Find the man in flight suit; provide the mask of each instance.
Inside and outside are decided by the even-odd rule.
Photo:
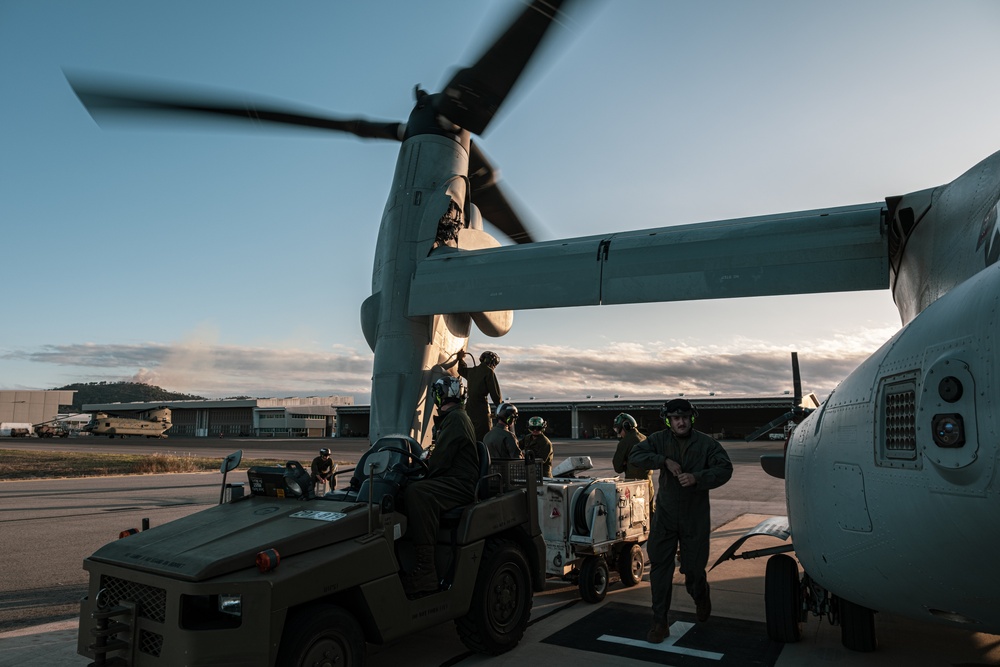
[[[681,571],[686,577],[686,589],[695,601],[698,622],[707,621],[712,610],[705,568],[708,560],[711,525],[709,491],[728,482],[734,471],[729,456],[720,444],[710,437],[691,428],[697,414],[689,402],[683,399],[672,399],[660,411],[668,428],[651,434],[648,439],[636,444],[629,458],[629,464],[645,470],[660,469],[659,486],[647,548],[650,564],[650,579],[653,619],[646,640],[651,643],[659,643],[670,634],[667,615],[670,606],[675,559],[679,542]]]
[[[523,453],[532,452],[535,461],[542,463],[542,473],[544,477],[552,477],[554,452],[552,443],[544,433],[547,423],[541,416],[533,416],[528,421],[529,433],[521,439],[520,447]]]
[[[411,482],[404,489],[404,506],[407,519],[406,537],[411,540],[415,548],[416,564],[413,570],[403,577],[404,588],[409,596],[436,592],[440,586],[434,556],[441,512],[452,508],[472,503],[480,469],[478,450],[472,424],[464,408],[466,393],[463,379],[449,375],[439,379],[431,387],[438,413],[434,418],[436,434],[435,443],[427,460],[428,472],[423,479]]]
[[[480,362],[478,366],[469,367],[464,361],[465,355],[472,355],[464,350],[459,353],[458,373],[468,381],[468,396],[467,411],[475,429],[475,436],[477,441],[482,441],[491,427],[491,410],[487,401],[487,395],[491,398],[494,405],[500,405],[502,396],[495,370],[500,361],[499,355],[491,351],[485,351],[480,356]]]
[[[519,459],[523,457],[513,432],[518,413],[516,406],[508,403],[503,403],[497,408],[496,417],[496,422],[487,434],[483,440],[490,454],[491,460],[500,459]]]
[[[648,497],[651,513],[654,506],[652,471],[639,468],[629,463],[629,457],[636,444],[645,440],[645,436],[637,430],[637,422],[629,413],[619,413],[613,423],[613,429],[619,440],[613,458],[613,468],[616,473],[625,473],[625,480],[646,480],[648,484]]]

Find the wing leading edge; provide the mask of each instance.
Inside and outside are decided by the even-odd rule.
[[[409,315],[419,315],[609,304],[618,304],[886,289],[890,286],[884,202],[866,204],[652,229],[429,256],[419,263],[411,285]]]

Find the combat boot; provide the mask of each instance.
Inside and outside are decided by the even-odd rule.
[[[408,574],[403,575],[402,580],[405,592],[410,597],[436,592],[439,588],[439,581],[436,571],[434,555],[434,546],[415,546],[416,563],[412,571]]]
[[[654,617],[650,629],[645,640],[649,643],[658,644],[662,642],[670,633],[669,625],[666,619],[662,619]]]

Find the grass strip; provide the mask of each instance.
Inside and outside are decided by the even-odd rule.
[[[0,481],[59,478],[202,472],[220,472],[222,458],[197,456],[179,453],[122,454],[102,453],[54,452],[0,449]],[[254,466],[284,466],[285,460],[244,458],[237,470],[244,470]],[[305,462],[304,467],[308,468],[310,462]]]

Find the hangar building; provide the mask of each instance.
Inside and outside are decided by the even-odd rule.
[[[137,416],[146,411],[166,406],[170,408],[172,426],[166,433],[173,436],[218,437],[330,437],[336,433],[338,410],[353,404],[353,396],[326,396],[322,397],[304,397],[204,400],[172,400],[156,402],[85,404],[82,410],[93,413],[100,412],[126,417]]]
[[[626,412],[636,418],[640,431],[647,434],[664,428],[659,413],[666,399],[622,400],[545,401],[541,400],[515,401],[519,414],[517,435],[525,434],[527,419],[540,415],[547,423],[546,434],[551,438],[572,439],[613,438],[612,425],[614,419],[619,413]],[[696,428],[721,439],[742,439],[765,424],[791,410],[794,402],[791,394],[768,397],[749,397],[685,396],[697,410]],[[340,408],[338,412],[338,435],[345,437],[364,437],[368,436],[370,408],[367,404]]]
[[[29,426],[52,420],[62,412],[61,408],[68,409],[73,403],[75,390],[4,390],[0,392],[0,431],[9,434],[10,425]]]

